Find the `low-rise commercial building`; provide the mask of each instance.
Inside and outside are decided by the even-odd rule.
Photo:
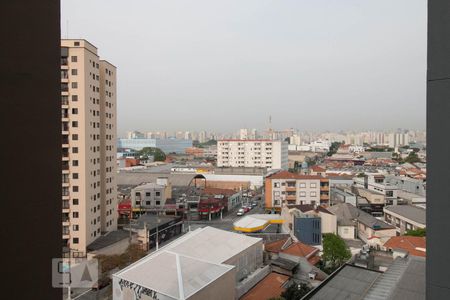
[[[390,183],[386,180],[386,176],[381,174],[368,174],[363,177],[354,177],[354,183],[356,187],[363,188],[383,194],[385,197],[385,204],[392,205],[397,199],[397,193],[399,189],[397,186]]]
[[[156,183],[148,183],[140,185],[134,188],[131,193],[131,203],[134,213],[143,213],[153,211],[157,211],[161,210],[164,206],[167,199],[171,198],[171,192],[172,186],[166,181],[159,181]]]
[[[398,233],[402,235],[407,231],[410,230],[422,229],[426,228],[426,210],[420,207],[409,205],[391,205],[383,208],[384,213],[384,217],[385,221],[395,226]]]
[[[246,278],[261,267],[263,263],[263,244],[261,238],[254,238],[209,227],[205,227],[188,233],[166,246],[113,275],[113,300],[136,299],[132,297],[144,296],[140,299],[178,299],[201,300],[214,299],[233,300],[239,296],[236,292],[240,283]]]

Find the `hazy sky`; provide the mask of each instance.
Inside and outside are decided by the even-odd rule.
[[[62,37],[85,38],[98,47],[100,56],[118,66],[118,119],[119,135],[128,130],[201,130],[232,131],[242,128],[267,128],[268,118],[271,114],[273,127],[279,129],[292,127],[307,130],[330,130],[408,128],[425,129],[426,87],[426,0],[219,0],[126,0],[62,0],[61,29]]]

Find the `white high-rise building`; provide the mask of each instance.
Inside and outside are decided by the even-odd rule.
[[[199,134],[199,140],[198,138],[199,143],[205,143],[207,140],[206,133],[205,131],[201,131]]]
[[[288,145],[285,141],[265,140],[219,140],[217,146],[217,167],[262,167],[270,169],[288,169]]]
[[[188,131],[187,130],[184,134],[184,139],[186,140],[190,140],[192,136],[190,132]]]
[[[239,139],[243,140],[247,140],[249,138],[248,134],[248,130],[246,129],[240,129],[239,134]]]
[[[295,145],[300,146],[301,144],[301,137],[299,135],[295,134],[294,135],[290,137],[290,143],[291,145]]]
[[[401,146],[409,145],[409,137],[408,133],[390,133],[389,136],[389,147],[393,148]]]
[[[79,39],[61,40],[61,72],[62,126],[62,207],[63,245],[71,250],[72,255],[86,256],[87,247],[104,233],[117,230],[117,219],[116,148],[116,67],[107,61],[100,59],[97,53],[97,48],[85,40]]]
[[[130,131],[128,132],[127,133],[127,138],[130,139],[138,139],[145,138],[145,134],[142,133],[138,131]]]

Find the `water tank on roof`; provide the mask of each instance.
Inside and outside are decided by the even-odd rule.
[[[301,166],[302,169],[307,169],[308,167],[308,163],[305,161],[304,161]]]

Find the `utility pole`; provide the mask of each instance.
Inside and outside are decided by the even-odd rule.
[[[69,276],[68,293],[68,298],[66,299],[71,300],[71,249],[69,245]]]
[[[145,221],[144,223],[144,229],[145,237],[146,247],[146,251],[149,251],[149,240],[147,227],[147,223]]]
[[[160,220],[158,216],[157,220],[156,229],[156,251],[158,251],[159,247],[159,226]]]

